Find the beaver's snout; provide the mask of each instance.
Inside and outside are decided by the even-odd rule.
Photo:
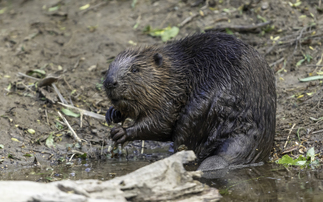
[[[104,86],[108,89],[113,89],[117,87],[118,86],[118,82],[116,77],[114,76],[112,76],[108,75],[105,80],[104,82]]]

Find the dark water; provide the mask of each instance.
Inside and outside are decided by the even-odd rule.
[[[323,201],[323,169],[321,168],[315,170],[309,169],[302,170],[291,167],[287,168],[272,164],[266,164],[261,166],[230,170],[223,170],[205,173],[203,178],[199,179],[202,182],[218,189],[223,197],[220,201]],[[147,154],[137,158],[128,159],[124,158],[92,162],[76,159],[72,162],[56,166],[45,166],[2,170],[0,173],[0,180],[28,180],[32,181],[45,182],[68,179],[74,180],[85,179],[109,180],[117,176],[125,175],[158,159],[168,156],[171,153],[163,154]],[[188,171],[195,168],[187,167]]]
[[[314,170],[311,169],[301,170],[297,168],[290,167],[286,168],[285,167],[271,164],[266,165],[233,170],[225,170],[206,173],[204,177],[200,181],[218,189],[223,197],[220,201],[323,201],[323,169],[321,168]]]

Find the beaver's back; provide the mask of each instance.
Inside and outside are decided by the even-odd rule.
[[[172,68],[180,68],[187,76],[189,83],[187,91],[189,95],[187,104],[183,109],[173,136],[176,146],[185,145],[196,152],[201,160],[211,155],[222,155],[234,164],[257,162],[267,158],[272,147],[275,130],[276,96],[274,75],[264,59],[251,47],[229,35],[218,33],[205,33],[191,36],[167,45],[165,49],[169,50],[169,56],[173,58]]]

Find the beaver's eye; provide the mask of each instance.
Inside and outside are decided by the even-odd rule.
[[[139,72],[139,69],[137,65],[133,65],[131,69],[132,74],[133,73],[135,73]]]

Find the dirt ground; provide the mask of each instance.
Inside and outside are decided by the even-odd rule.
[[[36,80],[21,75],[26,74],[40,78],[45,71],[46,76],[60,77],[54,84],[68,103],[83,109],[104,115],[109,106],[101,83],[110,62],[118,53],[128,47],[145,44],[162,43],[161,38],[150,36],[142,31],[149,25],[153,28],[164,28],[168,26],[178,26],[180,30],[177,39],[209,28],[230,33],[256,48],[266,59],[276,73],[278,102],[275,145],[270,159],[275,160],[285,152],[292,156],[306,153],[306,150],[314,146],[321,159],[323,127],[321,123],[323,117],[321,100],[323,95],[321,81],[299,82],[299,78],[320,75],[322,66],[323,8],[320,0],[316,1],[284,1],[279,0],[255,1],[240,0],[220,1],[209,0],[207,7],[204,1],[188,0],[184,1],[176,0],[63,0],[0,0],[0,90],[1,94],[0,101],[0,168],[4,169],[14,165],[25,165],[32,164],[34,160],[33,155],[38,156],[46,163],[60,161],[71,158],[73,154],[77,154],[76,150],[87,153],[90,158],[102,158],[107,152],[108,136],[110,128],[101,120],[85,116],[81,119],[64,115],[79,137],[85,140],[81,149],[58,114],[62,107],[52,86],[35,87]]]

